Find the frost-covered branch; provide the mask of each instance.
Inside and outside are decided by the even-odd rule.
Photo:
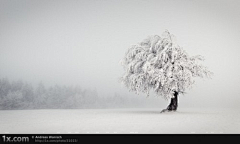
[[[194,83],[193,77],[206,77],[210,78],[213,73],[209,71],[206,67],[197,62],[204,60],[203,56],[198,55],[190,57],[176,42],[176,38],[166,30],[161,37],[157,35],[151,36],[139,43],[130,47],[126,53],[124,58],[122,59],[121,63],[125,71],[124,75],[121,77],[121,81],[130,91],[134,91],[138,94],[140,92],[149,94],[149,90],[153,89],[158,96],[162,96],[167,99],[173,97],[173,92],[184,93],[187,88],[191,87]]]

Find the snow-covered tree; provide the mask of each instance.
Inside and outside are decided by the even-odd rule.
[[[194,77],[204,77],[211,78],[212,73],[204,66],[198,63],[204,60],[203,56],[199,55],[194,56],[190,56],[177,44],[175,36],[171,34],[166,30],[161,37],[157,35],[151,36],[139,43],[130,47],[121,62],[123,66],[125,72],[123,76],[121,77],[121,81],[130,91],[134,91],[138,94],[140,92],[146,93],[148,96],[151,89],[155,92],[157,96],[162,96],[166,99],[171,99],[171,102],[167,108],[162,111],[173,111],[177,110],[177,95],[185,93],[186,89],[191,87],[194,83]]]

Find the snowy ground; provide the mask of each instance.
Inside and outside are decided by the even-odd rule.
[[[216,134],[227,133],[240,133],[240,112],[236,109],[203,109],[205,110],[197,109],[183,109],[179,108],[178,112],[163,113],[159,113],[161,109],[76,109],[58,110],[60,109],[52,110],[0,110],[0,133],[13,133],[17,134],[24,133],[33,133],[31,134],[44,133],[54,134],[63,133],[67,134],[69,133],[74,134],[76,133],[93,134],[100,133],[98,134],[115,133],[119,134],[124,133],[128,134],[135,133],[161,133],[212,133]]]

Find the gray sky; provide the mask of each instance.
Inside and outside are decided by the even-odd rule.
[[[150,35],[161,35],[164,30],[167,29],[176,36],[179,44],[191,55],[195,55],[199,54],[205,57],[204,65],[208,66],[211,71],[215,74],[212,80],[205,80],[197,79],[194,88],[189,90],[187,95],[180,98],[180,105],[197,106],[229,106],[238,107],[240,100],[240,93],[239,89],[240,79],[240,66],[239,62],[240,44],[240,1],[238,0],[170,0],[100,0],[50,0],[10,0],[0,0],[0,77],[7,77],[11,80],[16,80],[21,79],[33,83],[37,83],[41,81],[47,85],[79,85],[85,88],[96,88],[100,95],[106,96],[112,95],[116,92],[125,94],[126,96],[135,95],[119,84],[117,79],[122,75],[123,70],[119,62],[123,57],[128,47],[141,41]],[[161,97],[159,100],[166,103]]]

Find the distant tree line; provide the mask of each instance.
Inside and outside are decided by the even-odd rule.
[[[140,107],[146,105],[145,99],[140,99],[136,97],[126,97],[116,94],[114,96],[104,97],[98,96],[97,90],[91,90],[83,89],[79,86],[61,86],[57,85],[46,88],[41,82],[35,87],[28,83],[20,80],[18,81],[14,81],[10,82],[7,78],[2,78],[0,81],[0,110],[21,109],[62,109],[85,108],[111,108]]]

